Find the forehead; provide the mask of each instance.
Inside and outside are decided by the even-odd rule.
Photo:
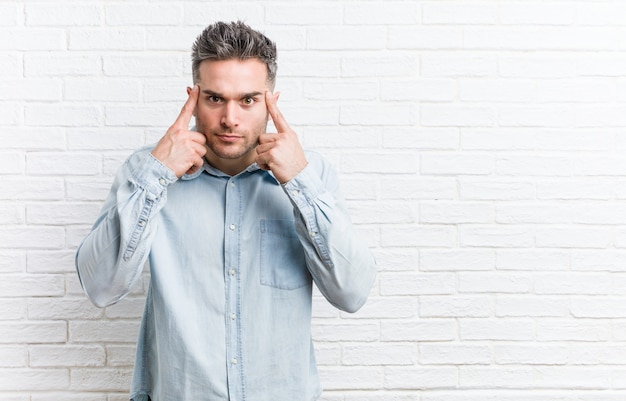
[[[210,90],[222,93],[246,93],[254,91],[263,91],[268,89],[267,75],[267,69],[264,63],[258,59],[247,59],[245,60],[234,59],[230,60],[222,60],[218,61],[206,60],[199,65],[199,81],[198,83],[203,90]]]

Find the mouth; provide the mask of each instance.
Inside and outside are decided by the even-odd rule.
[[[216,135],[221,141],[228,142],[235,142],[241,138],[242,137],[232,134],[220,134]]]

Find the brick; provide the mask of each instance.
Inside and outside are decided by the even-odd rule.
[[[331,26],[321,27],[312,27],[307,30],[307,49],[316,50],[377,50],[386,48],[386,29],[381,27],[343,26]]]
[[[401,341],[418,341],[422,342],[429,341],[452,341],[456,339],[458,331],[458,326],[455,319],[447,319],[427,318],[429,319],[409,320],[406,319],[389,321],[385,320],[381,321],[381,340],[386,342]]]
[[[424,296],[420,298],[419,312],[419,316],[423,318],[430,318],[434,317],[439,318],[462,317],[487,317],[492,315],[493,309],[493,303],[489,298],[474,296]]]
[[[354,153],[342,155],[341,167],[341,171],[345,173],[373,173],[404,174],[417,172],[417,160],[415,155],[407,153],[383,154]]]
[[[401,26],[391,26],[389,30],[387,46],[390,49],[414,50],[419,49],[436,49],[441,50],[460,49],[463,47],[463,39],[464,33],[460,27],[455,27],[410,26]]]
[[[571,263],[571,254],[568,250],[558,249],[502,249],[497,251],[496,266],[498,270],[538,270],[542,271],[569,270]]]
[[[2,298],[0,304],[0,315],[3,321],[16,320],[25,320],[27,314],[26,298]]]
[[[447,104],[423,104],[420,109],[420,123],[426,126],[443,127],[459,126],[457,127],[482,127],[495,125],[496,121],[496,114],[493,108],[488,106],[465,105]]]
[[[98,319],[103,316],[103,311],[95,307],[91,303],[86,297],[74,298],[65,297],[63,298],[36,298],[28,300],[28,315],[31,320],[89,320]]]
[[[11,249],[37,249],[41,248],[54,249],[62,248],[65,244],[65,232],[63,227],[46,227],[24,226],[22,227],[7,227],[9,228],[0,227],[0,249],[4,248]]]
[[[429,128],[421,129],[398,127],[389,127],[383,129],[383,147],[389,149],[397,149],[450,150],[457,150],[459,143],[459,134],[457,128]]]
[[[552,317],[565,318],[570,315],[570,304],[568,300],[560,297],[550,296],[535,296],[529,297],[526,295],[521,295],[517,296],[498,296],[496,300],[496,317],[544,317],[548,318]]]
[[[568,228],[563,227],[547,228],[538,229],[536,233],[536,247],[542,247],[579,248],[606,248],[611,241],[611,232],[609,228],[603,227],[596,227],[572,226]]]
[[[0,171],[4,174],[22,174],[24,171],[24,167],[25,167],[23,154],[16,152],[7,152],[3,153],[0,153]]]
[[[3,88],[2,98],[5,100],[46,101],[57,102],[61,99],[61,83],[58,81],[48,79],[44,80],[40,79],[23,79],[19,80],[12,80],[8,82],[0,82],[0,86]]]
[[[73,153],[59,152],[40,152],[27,155],[27,172],[32,175],[93,175],[100,172],[102,161],[100,155],[96,154],[71,152]]]
[[[384,297],[369,297],[365,305],[355,314],[348,314],[342,313],[346,319],[371,319],[376,318],[380,319],[393,318],[409,318],[417,316],[417,301],[415,298],[400,296],[390,297],[392,296],[386,296]]]
[[[422,20],[424,24],[447,24],[470,25],[474,24],[485,25],[490,25],[495,24],[498,20],[499,11],[497,4],[468,2],[470,4],[463,4],[459,2],[430,2],[423,5],[423,15]]]
[[[418,73],[420,64],[418,57],[410,53],[402,52],[395,52],[383,57],[374,53],[355,54],[351,53],[346,55],[341,58],[341,77],[368,77],[372,76],[383,77],[399,77],[414,76]],[[328,68],[322,60],[314,63],[315,68],[320,68],[317,63],[321,61],[322,68]],[[309,69],[313,68],[311,64],[307,68]]]
[[[381,244],[386,247],[388,246],[409,247],[452,247],[456,242],[457,237],[456,230],[450,226],[435,225],[415,226],[410,226],[402,225],[388,228],[384,227],[381,230]]]
[[[385,369],[385,376],[384,380],[386,389],[401,389],[408,390],[431,389],[440,389],[453,387],[457,387],[459,382],[459,375],[456,367],[430,367],[426,368],[420,367],[390,367]]]
[[[59,178],[38,178],[24,177],[19,179],[13,178],[4,178],[0,184],[0,199],[5,200],[59,200],[63,199],[64,193],[64,189],[63,180]]]
[[[161,3],[163,4],[122,4],[106,5],[105,8],[106,21],[107,25],[116,26],[166,25],[179,25],[182,21],[182,6],[175,4]]]
[[[418,24],[421,16],[421,9],[418,3],[392,1],[390,2],[374,1],[376,2],[360,3],[356,4],[348,3],[344,6],[345,13],[344,20],[347,24],[353,25],[378,25],[382,24],[387,25],[411,25]]]
[[[532,291],[533,287],[533,277],[527,274],[516,274],[508,272],[500,273],[469,272],[458,274],[458,289],[459,293],[515,293],[528,293]]]
[[[118,367],[130,367],[134,366],[135,358],[136,346],[110,345],[106,346],[106,360],[107,366]]]
[[[380,195],[382,199],[411,199],[415,200],[454,199],[457,195],[457,182],[454,178],[440,177],[435,178],[417,177],[419,176],[402,178],[390,176],[381,181]]]
[[[17,4],[4,4],[0,6],[0,26],[7,26],[5,27],[13,26],[17,26],[19,19],[20,15],[20,11]]]
[[[495,213],[493,206],[485,203],[455,202],[444,201],[440,202],[435,202],[427,201],[420,204],[419,213],[419,220],[421,223],[444,224],[482,223],[490,223],[495,221]]]
[[[143,49],[145,40],[145,32],[137,28],[74,28],[69,30],[69,44],[68,46],[70,50],[82,50],[86,51],[101,50],[112,50],[116,51],[127,50],[139,50]]]
[[[0,343],[4,344],[31,343],[64,343],[67,339],[67,325],[65,321],[54,321],[50,322],[0,322],[0,330],[3,334],[0,338]],[[0,374],[0,377],[6,378],[4,375]],[[0,388],[4,388],[1,384]]]
[[[425,53],[421,59],[420,72],[423,77],[486,77],[495,75],[499,69],[499,60],[495,55],[475,53],[441,52],[435,52],[431,53]]]
[[[66,49],[66,34],[64,30],[60,28],[27,28],[23,27],[11,28],[4,28],[0,27],[0,36],[4,39],[0,44],[0,50],[35,51],[39,50],[43,51],[62,50]]]
[[[320,381],[325,383],[325,388],[329,390],[346,390],[351,389],[355,390],[372,389],[382,389],[382,375],[380,369],[376,367],[326,367],[319,367],[319,373]]]
[[[28,252],[27,259],[26,270],[30,273],[45,273],[49,274],[54,273],[75,273],[75,250],[32,250]]]
[[[226,3],[228,4],[218,3],[205,3],[187,2],[184,6],[184,14],[183,25],[200,26],[198,33],[211,21],[229,21],[238,20],[245,16],[245,22],[251,26],[261,29],[265,23],[265,12],[266,8],[262,3],[247,2]]]
[[[65,105],[52,104],[54,105],[42,104],[38,105],[32,104],[26,106],[24,111],[26,124],[39,127],[43,127],[62,126],[66,127],[89,126],[96,126],[100,124],[101,118],[101,112],[99,107],[91,106]]]
[[[369,342],[378,340],[379,336],[379,328],[377,323],[363,321],[365,322],[352,322],[328,324],[318,324],[312,327],[312,338],[317,342],[359,341],[365,341]]]
[[[552,319],[538,322],[536,326],[537,340],[542,341],[575,341],[594,342],[607,341],[610,337],[611,329],[608,322],[596,319],[585,320],[581,319],[574,321],[570,319]]]
[[[472,318],[473,319],[462,318],[459,325],[460,339],[464,341],[532,341],[536,339],[536,332],[534,320],[530,319],[512,318],[488,319]]]
[[[495,254],[493,250],[472,249],[454,249],[450,250],[422,250],[420,253],[420,270],[428,272],[433,271],[471,271],[494,270],[496,259]]]
[[[378,147],[382,142],[380,129],[376,127],[352,126],[345,127],[342,126],[330,129],[327,127],[319,127],[305,128],[304,137],[302,143],[305,148],[312,149],[323,149],[325,156],[328,156],[327,152],[333,149],[349,147],[354,148],[367,148],[369,149]]]
[[[34,346],[29,349],[29,354],[30,366],[35,367],[67,367],[90,366],[104,366],[105,358],[105,353],[103,348],[99,346]]]
[[[417,108],[410,104],[393,104],[386,103],[375,105],[350,105],[342,106],[339,122],[343,125],[413,125],[417,120]]]
[[[28,353],[26,348],[22,346],[0,346],[0,369],[5,368],[15,368],[26,367],[28,359]]]
[[[4,54],[0,54],[0,73],[2,77],[9,78],[14,78],[14,79],[22,77],[22,70],[23,58],[18,56],[18,54],[10,53],[6,53]],[[0,15],[6,16],[6,13],[0,13]]]
[[[62,296],[64,293],[64,282],[63,277],[59,275],[41,274],[5,274],[0,284],[0,293],[4,296],[15,297],[38,296]]]
[[[100,7],[94,4],[40,4],[34,5],[28,3],[25,7],[26,24],[30,26],[88,26],[99,25],[103,20],[103,15]]]
[[[351,366],[355,365],[360,366],[399,365],[414,365],[417,359],[417,347],[413,344],[408,344],[365,343],[361,344],[350,344],[343,347],[341,360],[343,365]]]
[[[16,204],[0,204],[0,224],[5,225],[10,225],[25,224],[25,215],[23,206],[20,206]]]
[[[60,390],[67,389],[69,385],[69,371],[66,369],[41,369],[19,368],[17,369],[0,369],[0,389],[7,391],[41,391]]]
[[[491,347],[484,345],[472,345],[453,343],[426,343],[419,345],[419,361],[421,365],[489,365],[493,357]]]
[[[89,343],[100,342],[111,342],[132,343],[136,342],[139,325],[139,321],[84,321],[77,320],[69,322],[69,337],[72,342],[85,342]]]
[[[482,178],[468,177],[463,177],[459,179],[459,195],[461,199],[466,200],[523,200],[535,198],[535,188],[533,180],[528,179],[497,177]]]
[[[401,274],[396,273],[392,274],[379,274],[380,290],[381,295],[386,296],[426,295],[433,295],[454,294],[456,290],[455,279],[454,274],[448,273],[419,273]]]
[[[295,25],[319,25],[332,26],[341,24],[343,13],[343,8],[341,4],[334,4],[326,2],[319,5],[314,5],[309,3],[299,4],[291,4],[278,7],[267,7],[265,18],[266,22],[272,25],[280,25],[284,24]]]
[[[487,247],[494,248],[531,247],[535,242],[534,234],[531,229],[523,226],[513,225],[515,226],[481,225],[473,225],[471,226],[462,226],[459,231],[460,245],[466,247]]]
[[[75,369],[71,371],[71,382],[70,387],[72,390],[83,391],[129,391],[132,376],[132,369],[116,368],[112,369],[108,368],[103,369],[91,368],[84,368],[82,369]]]
[[[529,2],[523,5],[509,2],[500,6],[500,19],[503,24],[520,25],[569,25],[573,23],[577,16],[577,7],[563,7],[563,5],[558,3],[553,3]]]
[[[66,179],[66,198],[70,201],[101,201],[105,199],[111,187],[112,181],[110,178],[92,178],[88,179],[80,178],[72,178],[74,177]]]
[[[102,69],[102,62],[101,57],[86,53],[51,53],[27,52],[24,57],[24,75],[27,77],[63,77],[68,76],[77,77],[75,76],[90,77],[101,74]]]
[[[161,55],[157,54],[153,55],[149,54],[145,55],[141,53],[137,55],[113,55],[103,57],[103,70],[106,75],[112,77],[167,77],[180,75],[183,70],[179,56],[171,55]]]
[[[65,149],[66,145],[65,136],[61,129],[54,127],[47,128],[38,127],[37,129],[29,128],[20,128],[17,127],[4,129],[0,136],[4,149],[18,149],[39,150],[58,150]]]

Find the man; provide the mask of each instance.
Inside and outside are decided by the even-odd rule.
[[[76,253],[76,265],[83,288],[92,301],[103,308],[124,298],[141,274],[145,261],[149,261],[151,276],[140,332],[130,400],[178,401],[223,400],[283,401],[314,400],[321,394],[310,333],[312,281],[333,306],[351,313],[362,307],[374,282],[376,269],[371,253],[357,240],[338,187],[337,177],[328,162],[315,153],[305,152],[277,106],[278,94],[273,93],[276,75],[276,50],[274,42],[240,22],[210,24],[197,39],[192,50],[194,87],[187,89],[188,98],[179,116],[156,146],[137,150],[120,169],[98,219]],[[266,124],[271,117],[278,133],[266,133]],[[195,132],[187,128],[193,115],[196,123]]]

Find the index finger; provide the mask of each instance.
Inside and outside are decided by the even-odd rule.
[[[194,85],[190,92],[187,100],[183,106],[179,115],[173,125],[180,128],[188,129],[189,124],[196,108],[197,103],[199,95],[199,89],[198,85]]]
[[[275,97],[271,92],[267,91],[265,95],[266,95],[266,103],[267,109],[277,130],[280,132],[285,132],[291,129],[290,128],[286,120],[280,111],[277,106],[278,94]]]

